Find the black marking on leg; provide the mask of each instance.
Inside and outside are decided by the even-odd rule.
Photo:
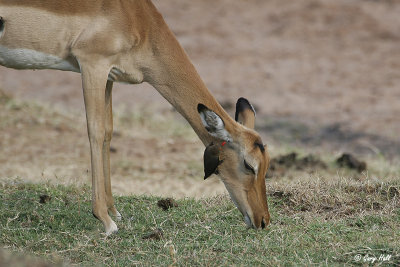
[[[92,211],[92,215],[97,219],[99,219],[99,217],[97,217],[95,213]]]
[[[0,17],[0,37],[1,37],[5,27],[4,25],[5,25],[4,21],[2,17]]]

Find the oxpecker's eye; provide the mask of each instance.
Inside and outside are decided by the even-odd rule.
[[[254,168],[245,161],[247,160],[244,160],[244,165],[246,169],[250,171],[254,174],[255,174]]]

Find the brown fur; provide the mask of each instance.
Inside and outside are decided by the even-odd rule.
[[[215,140],[204,128],[197,110],[198,103],[203,103],[222,118],[226,129],[233,138],[232,147],[224,152],[225,161],[220,167],[221,176],[229,190],[235,191],[241,212],[251,214],[253,227],[259,228],[263,219],[267,225],[269,220],[264,177],[268,166],[268,155],[255,148],[254,142],[261,142],[259,135],[247,127],[254,128],[254,114],[242,114],[243,126],[234,121],[223,109],[209,92],[185,53],[153,4],[146,0],[73,0],[67,1],[45,0],[0,0],[0,15],[5,20],[5,31],[0,40],[0,46],[12,49],[27,49],[64,59],[82,72],[83,88],[91,153],[93,200],[92,199],[93,214],[102,221],[108,235],[118,229],[108,214],[119,215],[115,207],[111,191],[109,156],[109,149],[112,132],[112,119],[111,94],[113,82],[108,79],[109,71],[118,70],[114,80],[134,83],[149,82],[186,118],[204,144],[208,144]],[[243,171],[243,157],[250,157],[259,170],[257,178]],[[14,67],[13,62],[8,62],[8,67]],[[31,68],[27,65],[18,68]]]
[[[103,13],[110,11],[112,12],[115,7],[121,4],[122,1],[94,0],[78,0],[70,1],[48,0],[0,0],[0,5],[5,6],[25,8],[33,8],[63,15],[87,15]]]

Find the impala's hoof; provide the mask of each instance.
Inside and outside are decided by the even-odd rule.
[[[108,236],[114,233],[118,232],[118,228],[114,221],[111,220],[111,222],[109,226],[107,227],[106,228],[106,236]]]

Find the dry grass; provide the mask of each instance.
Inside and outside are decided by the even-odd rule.
[[[256,231],[246,228],[238,211],[226,195],[201,200],[185,199],[177,201],[178,206],[165,211],[158,207],[159,197],[138,196],[118,197],[115,202],[123,215],[123,220],[119,222],[119,233],[108,238],[101,236],[102,225],[90,215],[90,187],[79,188],[47,185],[32,185],[21,183],[4,183],[0,185],[0,226],[3,230],[0,234],[0,243],[9,250],[31,253],[54,261],[61,258],[73,264],[126,266],[130,265],[149,266],[172,264],[179,266],[284,266],[292,265],[305,266],[315,265],[322,266],[340,266],[348,264],[368,264],[367,257],[391,256],[390,260],[377,263],[392,265],[398,264],[400,259],[400,212],[399,197],[396,193],[390,197],[391,188],[399,189],[399,182],[389,181],[385,184],[370,186],[366,184],[356,191],[364,194],[374,201],[380,201],[382,206],[377,209],[372,207],[354,192],[352,185],[343,179],[342,183],[332,183],[328,186],[322,183],[298,182],[289,186],[269,185],[269,191],[274,192],[269,198],[272,221],[267,231]],[[50,201],[39,205],[40,196],[44,193],[51,197]],[[343,214],[343,210],[352,204],[357,208],[349,214]],[[154,231],[159,233],[156,238],[149,238]],[[361,260],[357,260],[357,255],[361,255]]]
[[[296,181],[277,181],[268,183],[268,195],[274,196],[279,201],[275,203],[279,208],[281,212],[287,214],[293,214],[301,212],[303,217],[312,220],[316,214],[327,220],[333,219],[344,218],[353,216],[366,215],[370,213],[376,214],[387,215],[394,214],[396,210],[400,207],[400,178],[388,179],[384,181],[375,180],[371,179],[359,180],[343,177],[332,177],[328,179],[314,176],[309,176],[310,180]]]
[[[171,110],[160,114],[155,113],[142,106],[131,109],[119,107],[114,110],[114,136],[112,141],[111,166],[113,186],[113,192],[118,195],[135,194],[153,194],[166,196],[183,197],[187,196],[200,197],[211,196],[225,191],[224,186],[216,179],[202,180],[203,170],[202,162],[203,146],[187,123],[175,112]],[[0,179],[20,177],[28,182],[48,182],[79,185],[91,183],[89,148],[84,114],[57,110],[34,103],[21,101],[0,92],[0,130],[1,134],[0,145],[1,149],[0,160]]]
[[[0,95],[0,129],[4,137],[0,141],[2,152],[0,156],[0,228],[0,241],[5,248],[23,253],[27,252],[56,261],[61,258],[74,264],[94,265],[141,266],[171,264],[182,266],[200,266],[243,265],[253,266],[322,265],[329,266],[363,262],[354,260],[357,255],[364,257],[387,255],[393,256],[387,264],[397,264],[399,260],[400,220],[400,169],[382,157],[365,159],[368,163],[368,172],[361,173],[339,168],[334,163],[334,155],[321,155],[328,168],[322,169],[287,170],[283,177],[268,179],[267,184],[272,221],[267,231],[246,230],[240,214],[226,195],[204,198],[199,201],[191,199],[177,200],[178,206],[163,212],[157,205],[159,198],[148,195],[189,196],[192,192],[204,190],[209,193],[220,183],[214,178],[204,184],[201,178],[202,168],[202,148],[187,125],[175,117],[175,112],[158,115],[140,108],[134,113],[124,109],[116,110],[116,133],[112,146],[114,190],[129,195],[134,192],[138,196],[116,197],[117,204],[124,217],[117,235],[104,239],[101,234],[102,225],[90,215],[90,201],[88,148],[84,118],[78,114],[68,114],[31,103],[21,102],[5,95]],[[159,228],[162,233],[157,239],[142,239]],[[39,196],[44,193],[51,197],[50,201],[39,205]],[[272,149],[273,156],[293,150],[287,147],[280,151]],[[75,185],[73,187],[53,186],[58,183]],[[40,182],[36,185],[25,184],[29,181]],[[308,153],[297,151],[300,155]]]

